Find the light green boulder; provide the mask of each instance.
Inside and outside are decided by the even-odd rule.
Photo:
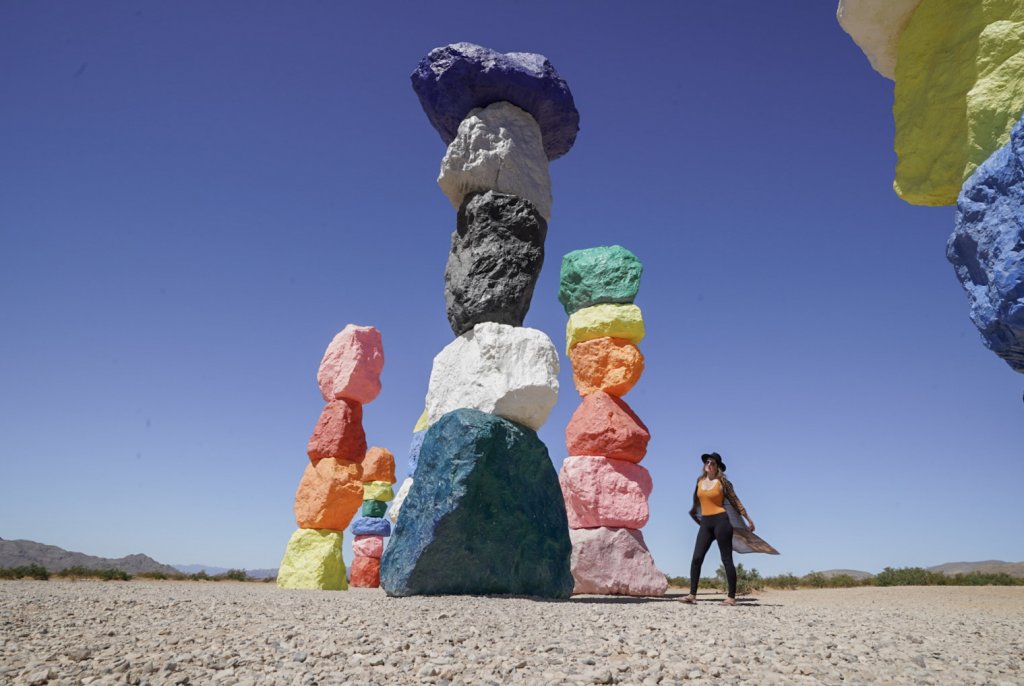
[[[363,486],[363,498],[364,502],[368,500],[374,500],[384,502],[390,502],[394,497],[392,486],[389,482],[381,481],[374,481],[372,482],[365,482]]]
[[[922,0],[899,39],[895,76],[895,148],[898,158],[894,188],[900,198],[917,205],[953,205],[965,179],[997,149],[1008,141],[1010,130],[1024,111],[1024,2],[1017,0]]]
[[[335,590],[347,590],[346,572],[342,556],[342,544],[343,532],[325,529],[298,529],[291,536],[278,572],[277,585],[282,588]]]
[[[567,340],[566,354],[578,343],[588,340],[605,337],[620,338],[637,345],[644,337],[645,331],[641,309],[633,304],[600,304],[578,310],[571,315],[567,323],[566,336]]]

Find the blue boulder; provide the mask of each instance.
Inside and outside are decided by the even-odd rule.
[[[389,596],[456,594],[508,594],[567,599],[574,585],[570,569],[571,545],[563,500],[557,476],[544,445],[533,430],[500,417],[472,409],[459,409],[444,415],[427,430],[414,483],[401,508],[393,536],[381,560],[381,585]]]
[[[955,230],[948,243],[947,256],[968,296],[972,320],[980,332],[984,343],[1016,371],[1024,374],[1024,118],[1012,129],[1010,141],[990,156],[965,182],[958,199]]]
[[[351,529],[353,535],[363,535],[388,536],[391,534],[391,528],[389,520],[386,518],[360,516],[353,521]]]
[[[409,456],[409,475],[413,475],[417,467],[420,453],[426,430],[422,430],[414,433],[410,447]]]
[[[553,160],[567,153],[574,143],[579,127],[579,115],[567,85],[544,55],[532,53],[500,53],[475,44],[462,42],[434,49],[422,60],[411,76],[412,85],[429,120],[447,146],[455,138],[459,125],[472,109],[507,100],[532,115],[539,125],[547,158]]]

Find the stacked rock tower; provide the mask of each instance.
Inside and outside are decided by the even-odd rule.
[[[384,538],[390,535],[390,522],[385,517],[388,502],[394,498],[392,486],[395,482],[395,462],[392,452],[375,446],[368,451],[362,463],[363,487],[363,498],[360,517],[353,522],[352,529],[354,539],[352,548],[354,555],[350,576],[351,586],[375,588],[380,586],[380,561],[384,548]]]
[[[452,594],[511,594],[563,598],[572,593],[568,524],[556,474],[546,448],[536,434],[557,400],[558,353],[547,335],[523,325],[542,264],[551,202],[548,162],[568,152],[578,131],[578,114],[568,87],[544,56],[530,53],[499,53],[467,42],[431,50],[412,75],[412,85],[428,118],[448,146],[437,182],[458,212],[445,274],[446,314],[456,338],[433,359],[424,415],[415,427],[411,458],[415,470],[400,490],[393,537],[381,560],[381,584],[389,595]]]
[[[317,378],[321,393],[327,404],[321,413],[307,446],[309,461],[296,492],[294,510],[298,528],[290,538],[278,574],[277,582],[279,587],[336,590],[348,589],[342,553],[343,532],[359,509],[364,497],[364,460],[367,456],[367,444],[362,422],[363,405],[375,399],[380,391],[380,376],[384,361],[381,335],[375,328],[349,324],[335,336],[325,352],[318,371]]]
[[[645,457],[650,436],[647,428],[622,398],[638,381],[644,369],[644,358],[637,345],[646,335],[641,310],[634,304],[643,266],[632,252],[617,245],[574,251],[563,257],[558,297],[569,317],[566,334],[575,385],[583,400],[566,427],[566,445],[569,456],[564,460],[560,475],[573,548],[571,564],[576,594],[664,595],[668,579],[656,567],[640,530],[649,520],[648,500],[653,484],[649,472],[638,463]]]

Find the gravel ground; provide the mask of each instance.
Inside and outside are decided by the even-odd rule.
[[[389,599],[380,590],[354,589],[347,592],[283,591],[271,584],[219,582],[0,581],[0,684],[211,684],[215,686],[278,684],[557,684],[562,683],[691,684],[1024,684],[1024,588],[873,588],[768,592],[742,598],[737,608],[720,605],[721,595],[703,594],[695,607],[676,602],[679,595],[658,599],[587,596],[556,602],[514,598],[448,597]]]

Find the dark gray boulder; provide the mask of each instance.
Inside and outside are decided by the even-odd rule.
[[[543,263],[547,223],[530,202],[516,196],[489,191],[467,196],[459,210],[456,230],[452,235],[450,252],[445,273],[446,314],[456,337],[470,330],[478,323],[493,322],[521,327],[529,308],[534,288]]]

